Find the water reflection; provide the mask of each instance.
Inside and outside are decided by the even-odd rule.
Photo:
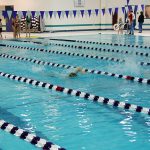
[[[76,108],[76,110],[78,119],[78,123],[80,128],[84,130],[82,131],[87,133],[91,132],[92,124],[91,119],[90,121],[90,117],[87,116],[87,112],[86,105],[88,104],[84,103],[79,103],[75,105],[79,106]]]
[[[127,117],[125,118],[121,121],[120,122],[121,125],[125,135],[128,136],[129,140],[129,142],[133,143],[134,142],[141,140],[144,140],[144,142],[147,138],[147,141],[150,141],[150,117],[144,116],[144,118],[141,114],[140,119],[138,115],[138,117],[134,114],[130,112],[125,112],[125,111],[121,114],[123,114]],[[139,126],[143,125],[142,126],[142,127]],[[143,127],[144,125],[144,129]]]

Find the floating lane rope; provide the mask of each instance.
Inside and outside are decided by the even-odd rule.
[[[82,69],[82,70],[89,73],[94,74],[103,75],[116,78],[128,80],[133,81],[140,83],[150,84],[150,79],[146,79],[132,76],[126,75],[117,74],[113,73],[106,72],[97,70],[92,70],[85,68]],[[77,66],[73,66],[62,64],[55,63],[49,62],[47,62],[39,60],[28,58],[27,58],[16,56],[5,54],[0,54],[0,57],[5,58],[7,58],[17,60],[30,62],[41,65],[46,65],[54,67],[69,69],[73,68],[77,68]]]
[[[30,50],[37,51],[50,53],[57,54],[72,56],[75,56],[87,58],[98,59],[110,61],[122,63],[123,63],[127,62],[123,59],[114,58],[99,56],[90,55],[77,53],[66,52],[51,50],[42,49],[41,47],[41,49],[39,48],[26,47],[22,46],[8,45],[6,43],[6,47],[8,47],[17,48]],[[144,62],[137,62],[138,65],[145,66],[149,66],[150,64],[150,63]]]
[[[42,148],[44,150],[65,150],[65,148],[61,148],[60,146],[56,145],[51,142],[47,142],[46,140],[39,137],[34,134],[30,134],[29,132],[19,128],[3,120],[0,120],[0,129],[1,129],[9,133],[18,137],[20,137],[20,139],[24,140],[36,146],[37,147]]]
[[[124,44],[120,44],[114,43],[116,44],[112,43],[100,42],[86,41],[76,40],[76,42],[83,43],[88,43],[86,44],[90,43],[88,44],[94,44],[107,45],[116,46],[129,47],[141,48],[150,49],[150,47],[149,46],[135,45]]]
[[[98,51],[103,52],[110,52],[114,53],[129,54],[133,54],[139,56],[141,56],[150,57],[150,54],[145,52],[131,51],[126,50],[122,50],[116,49],[118,50],[113,49],[99,48],[95,47],[97,48],[92,47],[80,46],[79,46],[67,44],[61,44],[53,43],[49,43],[50,45],[61,46],[66,47],[70,47],[76,49],[85,49]],[[34,41],[16,40],[19,42],[19,41],[22,42],[26,42],[38,44],[43,44],[42,42]],[[99,42],[93,42],[93,44],[97,43]],[[70,41],[72,40],[64,40],[66,41]],[[91,42],[87,41],[87,42],[91,44]],[[54,39],[49,39],[52,40],[56,40]],[[59,40],[62,41],[63,41],[63,39]],[[109,45],[107,44],[102,44],[105,45]],[[74,42],[76,41],[74,40],[72,41]],[[82,43],[84,42],[79,42]],[[78,42],[77,40],[76,42]]]
[[[111,52],[115,53],[128,54],[136,54],[134,55],[149,57],[150,55],[149,53],[140,52],[134,51],[121,50],[117,49],[118,50],[112,49],[100,48],[94,47],[96,48],[93,47],[79,46],[67,44],[60,44],[54,43],[50,43],[50,45],[60,46],[65,47],[70,47],[76,49],[85,49],[98,51],[103,52]]]
[[[150,115],[150,108],[146,108],[141,106],[138,106],[133,104],[117,101],[119,100],[115,100],[98,96],[83,92],[67,88],[56,85],[55,85],[48,83],[43,82],[28,78],[24,77],[18,76],[15,75],[2,72],[0,72],[0,76],[7,78],[11,80],[15,80],[16,81],[21,82],[35,86],[42,87],[48,89],[54,90],[55,91],[64,93],[70,95],[82,98],[89,100],[92,100],[94,102],[103,103],[103,104],[112,106],[123,109],[141,113],[145,114]]]

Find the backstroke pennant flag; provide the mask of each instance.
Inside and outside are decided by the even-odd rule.
[[[49,15],[51,19],[52,18],[53,12],[54,11],[49,11]]]
[[[17,11],[13,11],[12,13],[12,17],[15,18],[16,18],[17,14]],[[19,15],[18,14],[18,16],[19,16]]]
[[[105,9],[102,9],[102,13],[104,17],[105,11]]]
[[[122,12],[124,15],[125,11],[125,7],[122,7]]]
[[[66,10],[65,12],[67,19],[69,15],[69,10]]]
[[[35,11],[31,11],[32,18],[36,17],[35,16]]]
[[[134,10],[136,13],[138,9],[138,5],[135,5],[135,8]]]
[[[99,12],[99,9],[95,9],[96,16],[98,16]]]
[[[80,10],[82,18],[83,18],[84,14],[84,10]]]
[[[60,19],[62,12],[62,11],[57,11],[58,16]]]
[[[117,8],[116,6],[115,11],[114,13],[118,14],[118,6]]]
[[[8,16],[7,11],[2,11],[2,14],[4,18],[8,18]]]
[[[45,12],[45,11],[40,11],[40,13],[43,20]]]
[[[130,0],[127,0],[127,6],[129,4]]]
[[[112,12],[112,8],[108,8],[109,13],[111,16]]]
[[[78,10],[73,10],[74,19],[76,17],[77,11]]]
[[[144,11],[144,5],[143,4],[141,5],[142,11]]]
[[[91,15],[91,10],[88,10],[88,14],[90,18]]]
[[[22,11],[23,16],[26,17],[27,11]]]

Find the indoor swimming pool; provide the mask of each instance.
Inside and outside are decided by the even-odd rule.
[[[107,150],[111,149],[117,150],[124,149],[129,150],[134,149],[149,150],[150,144],[150,109],[150,81],[150,46],[148,38],[149,37],[120,35],[111,35],[97,34],[99,35],[81,36],[55,37],[31,39],[7,40],[0,41],[0,81],[1,87],[0,116],[0,120],[4,120],[18,127],[27,131],[68,150]],[[35,146],[18,138],[10,133],[0,130],[0,150],[31,150],[40,149]],[[73,78],[68,77],[69,73],[74,71],[78,67],[82,68],[82,72]]]

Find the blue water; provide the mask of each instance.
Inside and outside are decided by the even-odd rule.
[[[69,150],[90,150],[99,149],[104,150],[113,149],[117,150],[124,149],[129,150],[134,149],[149,150],[150,142],[150,118],[149,116],[114,108],[75,97],[37,87],[35,87],[0,77],[1,90],[0,107],[0,119],[3,119],[21,128],[36,134],[41,137],[53,142]],[[137,83],[105,76],[90,74],[80,74],[75,78],[68,78],[67,74],[72,71],[62,68],[57,68],[33,64],[29,62],[23,62],[15,60],[3,58],[0,58],[0,71],[1,71],[42,81],[65,87],[83,91],[93,94],[118,100],[150,108],[150,89],[149,85]],[[142,77],[146,78],[150,78],[150,70],[149,66],[140,66],[135,62],[140,61],[149,62],[149,58],[136,56],[130,56],[132,63],[123,64],[101,60],[84,58],[80,57],[60,55],[55,54],[30,51],[21,49],[5,48],[0,47],[0,53],[4,53],[24,57],[70,65],[78,66],[105,71]],[[2,131],[0,131],[0,149],[5,150],[14,150],[18,149],[25,150],[29,149],[34,150],[37,148],[20,139]],[[113,39],[118,36],[110,35],[92,35],[94,36],[65,37],[69,39],[76,39],[97,41],[99,36],[101,40],[107,39],[107,42],[114,43]],[[97,55],[114,56],[118,58],[125,58],[129,60],[126,55],[93,52],[89,50],[82,50],[82,53],[92,54]],[[77,52],[81,54],[81,50],[77,50],[69,48],[54,46],[47,46],[48,49]],[[1,41],[3,43],[33,47],[46,47],[29,43],[22,43],[7,41]],[[143,37],[144,42],[138,44],[147,45],[147,39]],[[38,39],[33,39],[36,41],[41,41]],[[142,51],[142,49],[137,50]]]

